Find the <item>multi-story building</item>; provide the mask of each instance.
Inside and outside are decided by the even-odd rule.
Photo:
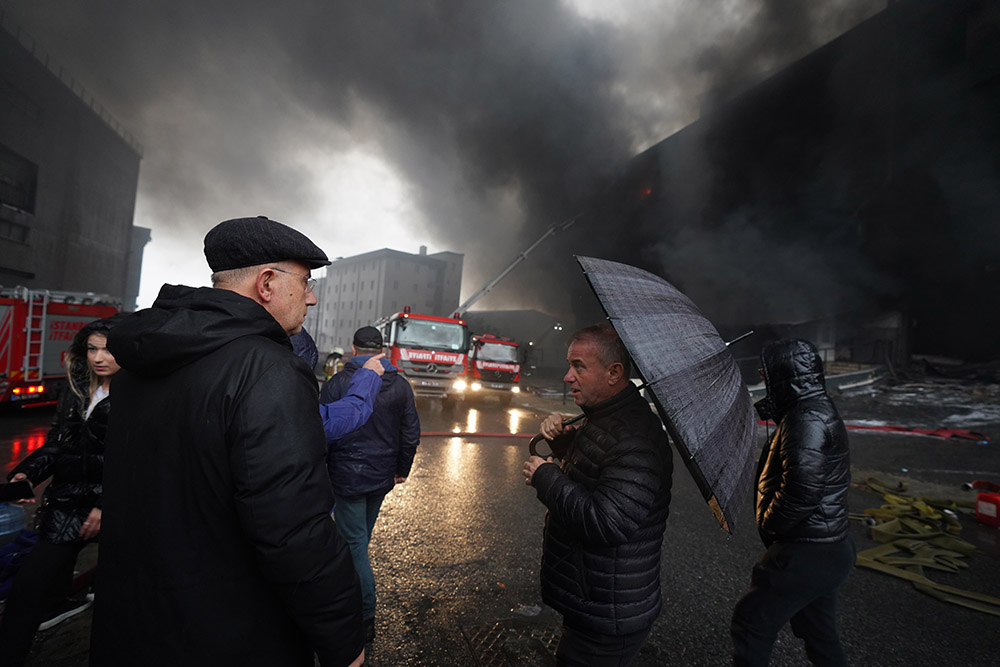
[[[336,346],[349,350],[354,330],[409,306],[415,312],[436,315],[451,315],[459,303],[463,255],[451,252],[427,253],[425,246],[421,246],[419,254],[383,249],[333,261],[315,288],[318,304],[310,310],[305,323],[322,356]]]
[[[93,292],[119,298],[127,311],[135,307],[144,245],[149,239],[149,229],[132,227],[142,147],[78,84],[27,35],[0,15],[0,285],[64,291]]]

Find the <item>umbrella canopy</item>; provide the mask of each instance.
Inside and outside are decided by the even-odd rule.
[[[720,525],[731,533],[738,514],[748,504],[755,471],[756,449],[756,420],[750,396],[735,361],[719,333],[686,296],[665,280],[648,272],[626,264],[586,257],[577,257],[586,277],[652,393],[655,406],[684,462]]]

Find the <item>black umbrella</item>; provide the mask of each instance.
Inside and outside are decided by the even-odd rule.
[[[731,533],[738,514],[748,503],[754,478],[756,457],[756,419],[750,396],[735,361],[717,330],[685,295],[660,277],[626,264],[586,257],[576,257],[590,284],[652,393],[655,406],[684,462],[720,525]]]

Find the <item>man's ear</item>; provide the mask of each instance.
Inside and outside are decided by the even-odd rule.
[[[622,363],[618,362],[613,362],[607,367],[608,381],[608,385],[614,385],[620,382],[624,373],[624,368]]]
[[[274,271],[268,268],[259,271],[256,277],[255,284],[255,291],[261,303],[268,303],[273,299],[275,290],[274,281],[277,277]]]

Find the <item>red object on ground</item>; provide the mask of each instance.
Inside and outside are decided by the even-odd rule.
[[[976,503],[976,519],[981,523],[996,527],[1000,527],[1000,493],[981,492],[978,495]]]
[[[985,444],[990,442],[988,437],[983,434],[967,429],[938,428],[934,429],[926,429],[893,425],[876,425],[846,424],[847,430],[890,432],[931,436],[946,438],[955,438],[973,440]],[[772,421],[758,420],[757,424],[772,426],[776,424]]]

